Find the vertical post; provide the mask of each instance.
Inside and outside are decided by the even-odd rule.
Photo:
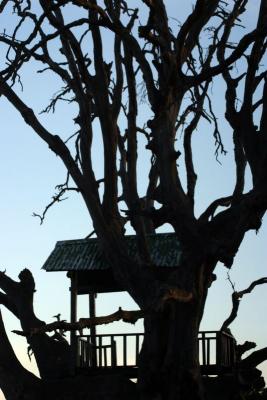
[[[216,359],[217,371],[220,372],[222,367],[223,362],[222,351],[223,343],[222,345],[223,334],[221,331],[217,331],[219,332],[216,332]]]
[[[98,351],[99,349],[99,359],[98,366],[100,367],[104,366],[102,364],[102,336],[99,336]]]
[[[207,365],[206,350],[206,343],[205,332],[202,332],[201,338],[202,342],[202,358],[203,366],[206,366]]]
[[[91,342],[92,350],[92,367],[96,367],[97,365],[96,346],[96,326],[92,326],[90,329]],[[96,301],[95,303],[96,294],[94,293],[89,293],[89,317],[91,318],[95,318],[96,316]]]
[[[114,337],[112,334],[111,339],[111,367],[116,367],[117,365],[117,359],[116,344],[116,340],[115,342]]]
[[[89,296],[89,317],[91,318],[95,318],[96,316],[96,306],[95,302],[96,294],[94,293],[90,293]],[[90,329],[90,335],[95,337],[96,333],[96,327],[94,326],[93,325]]]
[[[70,307],[70,322],[73,323],[77,322],[77,273],[73,272],[70,277],[71,281],[70,294],[71,292]],[[77,341],[76,332],[71,330],[70,335],[71,357],[71,362],[73,373],[75,373],[75,369],[77,361]]]
[[[138,364],[139,352],[139,346],[140,348],[139,343],[139,334],[137,334],[136,337],[136,349],[135,362],[135,366],[139,365]]]
[[[127,364],[127,336],[125,333],[123,336],[123,364],[126,368]]]

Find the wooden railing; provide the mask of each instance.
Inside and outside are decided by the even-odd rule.
[[[144,333],[134,333],[132,334],[112,334],[114,335],[105,334],[93,336],[88,335],[79,336],[77,337],[78,341],[77,343],[78,347],[78,366],[83,367],[116,367],[114,366],[135,367],[137,364],[138,356],[141,349]]]
[[[225,332],[219,331],[200,331],[198,335],[199,351],[199,362],[202,367],[209,367],[213,366],[218,369],[223,368],[231,368],[235,365],[236,359],[236,354],[235,349],[236,343],[234,337],[229,334]]]
[[[134,333],[130,334],[105,334],[92,336],[88,335],[77,336],[77,363],[78,367],[87,368],[103,368],[126,367],[136,367],[138,362],[138,356],[140,352],[144,334],[142,333]],[[220,369],[233,367],[235,363],[235,339],[230,335],[224,332],[208,331],[201,331],[198,336],[199,350],[199,359],[203,373],[217,373]]]

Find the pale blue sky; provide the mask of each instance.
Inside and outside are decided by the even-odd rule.
[[[60,159],[50,152],[47,146],[37,137],[5,99],[0,98],[1,127],[0,140],[0,188],[1,194],[0,217],[1,234],[0,249],[0,268],[6,269],[9,275],[15,278],[23,267],[30,267],[35,277],[37,289],[35,300],[35,306],[38,316],[48,322],[52,320],[52,316],[60,312],[65,319],[69,319],[69,283],[64,273],[47,273],[39,270],[58,240],[84,238],[92,229],[90,218],[78,194],[71,194],[67,200],[51,209],[44,224],[40,227],[38,219],[31,216],[33,212],[40,212],[49,201],[56,185],[63,182],[65,178],[65,171]],[[199,181],[197,189],[198,200],[197,205],[199,212],[219,195],[229,195],[234,185],[232,153],[231,131],[225,122],[221,122],[223,139],[228,153],[226,157],[220,157],[221,165],[215,161],[212,132],[208,124],[202,124],[194,138],[194,149],[198,151],[195,158],[199,173]],[[259,347],[266,346],[267,321],[265,317],[267,309],[267,287],[261,286],[242,300],[238,318],[231,328],[238,341],[248,340],[256,341]],[[267,275],[266,264],[267,249],[266,242],[267,225],[265,220],[262,228],[257,236],[254,232],[247,234],[231,272],[232,279],[236,282],[237,289],[243,289],[253,280]],[[210,290],[207,306],[202,325],[203,329],[217,330],[230,309],[231,288],[226,279],[226,269],[219,265],[216,270],[218,278]],[[48,74],[41,76],[35,73],[36,65],[23,71],[24,88],[23,97],[37,112],[46,106],[47,101],[58,87],[57,81]],[[53,116],[41,115],[42,122],[55,134],[61,134],[65,137],[72,133],[71,117],[76,114],[71,106],[60,105],[57,114]],[[97,300],[97,311],[99,316],[113,311],[120,305],[127,309],[135,308],[133,303],[125,294],[99,296]],[[10,338],[21,361],[29,368],[34,369],[34,363],[28,363],[24,339],[11,334]],[[187,10],[191,8],[191,2],[181,1],[177,12],[175,1],[167,1],[170,16],[182,20]],[[219,118],[224,116],[223,91],[223,82],[218,82],[214,87],[214,102]],[[254,27],[255,13],[259,4],[259,0],[250,0],[248,12],[245,23],[250,30]],[[94,144],[94,157],[98,177],[101,178],[101,146],[97,138]],[[130,328],[121,324],[101,328],[104,332],[132,330],[141,330],[143,326],[139,322],[136,327]],[[3,309],[4,318],[8,332],[19,327],[15,318]],[[146,156],[142,153],[139,166],[143,176],[148,166]],[[80,303],[80,316],[87,316],[87,299],[83,298]],[[140,192],[145,186],[145,180],[140,178]],[[145,118],[148,112],[145,106],[140,118]],[[8,20],[2,15],[1,26]],[[262,365],[264,369],[267,378],[267,365]],[[169,227],[163,227],[160,231],[166,231]]]

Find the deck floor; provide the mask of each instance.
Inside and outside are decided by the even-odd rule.
[[[90,367],[84,368],[86,367],[77,367],[75,371],[79,374],[92,376],[101,375],[112,375],[110,374],[118,375],[122,375],[132,379],[138,378],[138,367],[134,366],[117,366],[115,367],[106,367],[98,368],[100,367],[94,368]],[[234,373],[233,368],[226,367],[222,368],[218,368],[218,366],[214,365],[209,365],[207,366],[200,366],[202,376],[217,376],[223,374],[230,374]]]

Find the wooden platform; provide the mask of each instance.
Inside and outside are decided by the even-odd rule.
[[[130,334],[106,334],[93,336],[89,335],[76,336],[76,367],[80,373],[84,373],[88,375],[109,374],[115,374],[119,373],[132,378],[136,378],[138,374],[138,356],[141,349],[144,333],[132,333]],[[198,336],[199,350],[199,359],[202,375],[218,375],[231,372],[234,368],[236,360],[235,349],[235,339],[227,333],[219,331],[201,331]]]

